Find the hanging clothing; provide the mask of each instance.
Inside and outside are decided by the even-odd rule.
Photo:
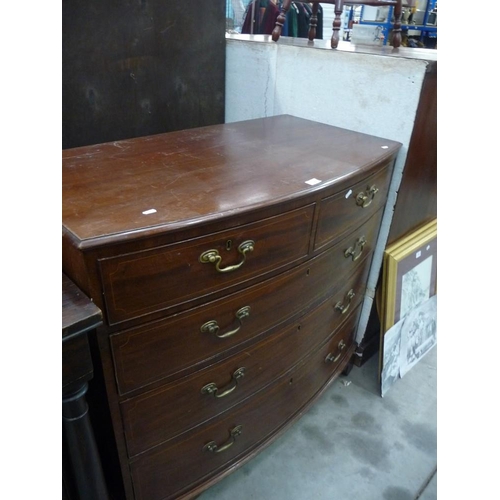
[[[296,6],[295,2],[292,2],[291,6],[288,12],[286,17],[286,21],[288,25],[288,36],[293,37],[298,37],[298,9]]]
[[[312,14],[312,7],[310,3],[300,2],[291,2],[296,8],[296,14],[291,14],[296,17],[297,29],[297,34],[293,36],[301,38],[308,38],[310,21]],[[323,9],[321,5],[319,5],[317,14],[316,39],[323,39]],[[289,12],[293,12],[291,8]]]
[[[262,34],[271,34],[275,26],[277,18],[279,14],[279,9],[273,1],[269,1],[268,5],[265,10],[262,20],[260,29]]]
[[[324,21],[323,14],[323,8],[320,4],[318,11],[318,19],[317,34],[316,38],[321,39],[323,39],[323,19]]]
[[[298,32],[297,37],[302,38],[308,38],[309,24],[310,16],[303,3],[297,1],[296,5],[298,9]]]
[[[271,34],[275,26],[282,2],[280,1],[277,6],[272,0],[254,0],[249,3],[247,7],[241,32],[244,34]],[[312,14],[312,8],[308,3],[298,2],[292,2],[280,35],[285,36],[303,38],[308,38],[310,18]],[[323,9],[320,4],[317,15],[318,19],[316,30],[316,39],[323,39]]]
[[[274,28],[279,13],[279,9],[275,3],[271,0],[254,0],[248,5],[242,29],[242,34],[271,34]],[[254,15],[252,20],[252,11]]]

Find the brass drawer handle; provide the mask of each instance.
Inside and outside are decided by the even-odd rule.
[[[219,447],[214,441],[209,442],[203,447],[202,451],[206,451],[214,453],[220,453],[226,450],[234,444],[237,436],[241,435],[242,431],[242,425],[238,425],[230,430],[230,437],[228,441],[224,444]]]
[[[349,310],[351,302],[355,295],[355,293],[353,289],[352,289],[347,292],[345,300],[347,300],[347,304],[345,305],[340,301],[336,303],[335,308],[337,310],[341,312],[341,314],[345,314]]]
[[[236,328],[229,331],[225,333],[218,333],[220,328],[216,320],[211,320],[202,325],[200,329],[202,333],[206,333],[215,334],[219,338],[223,339],[231,336],[235,334],[240,330],[243,325],[242,320],[250,315],[250,306],[244,306],[235,313],[235,317],[239,324]]]
[[[345,258],[353,257],[352,258],[352,260],[355,261],[359,259],[367,242],[365,236],[361,236],[363,237],[358,238],[354,245],[345,250],[344,254]],[[359,247],[359,252],[358,250]]]
[[[204,386],[201,390],[201,394],[214,394],[215,398],[220,398],[224,397],[233,392],[236,388],[238,383],[238,379],[244,378],[245,372],[245,367],[241,367],[234,372],[232,376],[232,381],[226,389],[219,393],[219,389],[215,383],[210,383]]]
[[[372,202],[376,194],[378,193],[379,189],[374,185],[370,186],[365,192],[361,192],[357,194],[356,199],[356,204],[361,207],[364,208],[368,207]]]
[[[341,351],[334,357],[332,353],[330,353],[326,356],[325,361],[327,363],[333,363],[337,362],[340,358],[342,354],[342,352],[346,346],[345,341],[341,340],[338,345],[338,349]]]
[[[230,272],[234,271],[238,269],[242,266],[246,259],[246,254],[254,250],[255,242],[251,240],[247,240],[242,243],[238,246],[238,252],[242,254],[243,257],[241,261],[237,264],[223,268],[220,267],[221,262],[222,258],[217,250],[212,249],[204,252],[200,255],[199,260],[202,263],[215,263],[216,271],[223,273]]]

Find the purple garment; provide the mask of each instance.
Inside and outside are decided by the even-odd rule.
[[[261,24],[261,34],[271,34],[275,26],[276,20],[279,14],[279,10],[277,6],[271,1],[269,1],[268,5],[265,11]]]
[[[253,34],[271,34],[274,28],[279,11],[278,7],[270,0],[263,14],[261,13],[260,0],[254,0],[248,6],[242,29],[242,33],[247,34],[251,34],[252,12],[252,3],[255,4],[254,17],[254,25]]]

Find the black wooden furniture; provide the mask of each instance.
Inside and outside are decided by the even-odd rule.
[[[62,277],[62,409],[63,431],[63,498],[71,500],[107,500],[108,496],[99,456],[88,412],[88,406],[85,397],[89,382],[93,375],[93,367],[87,335],[89,331],[93,330],[102,324],[102,315],[100,310],[63,272]]]

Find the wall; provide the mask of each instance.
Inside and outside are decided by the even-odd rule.
[[[73,0],[62,2],[62,149],[221,123],[224,119],[225,49],[225,0],[212,0],[205,2],[198,0],[139,0],[114,2],[98,0]]]
[[[311,42],[307,40],[282,37],[275,43],[267,35],[226,35],[226,123],[281,114],[289,114],[401,142],[402,148],[397,160],[387,205],[368,283],[368,289],[356,338],[359,343],[363,337],[372,305],[397,193],[406,159],[423,82],[429,61],[437,60],[437,51],[420,49],[399,48],[396,52],[390,47],[363,47],[340,41],[337,51],[330,48],[329,33],[325,32],[325,40]]]

